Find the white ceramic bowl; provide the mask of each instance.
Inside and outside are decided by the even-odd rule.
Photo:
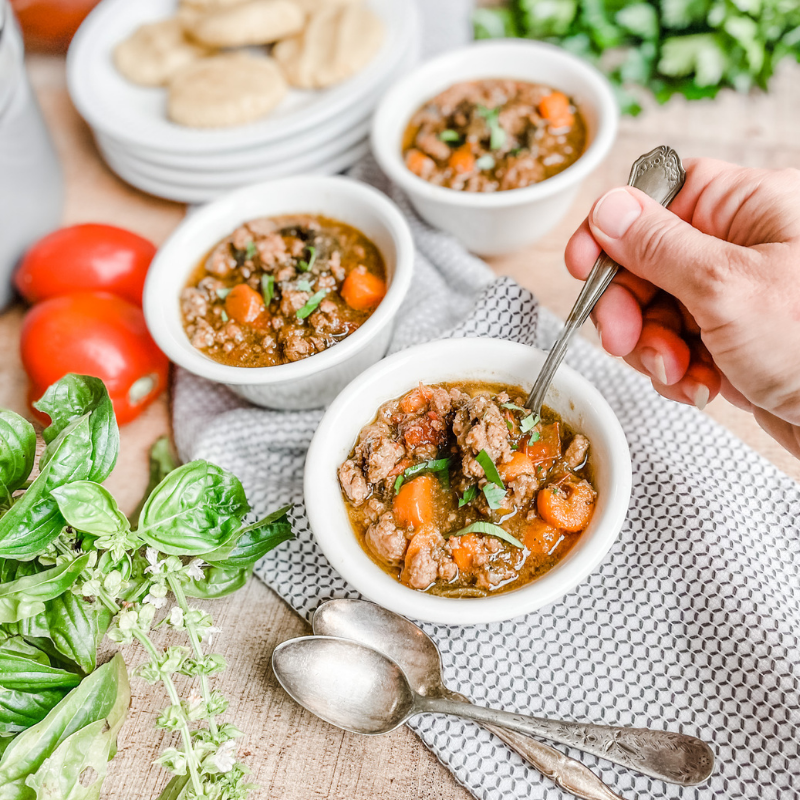
[[[618,126],[619,110],[609,83],[597,70],[579,58],[553,45],[535,41],[505,40],[478,42],[448,53],[421,66],[396,83],[383,98],[373,119],[371,144],[375,157],[388,176],[406,192],[419,214],[432,225],[455,235],[469,250],[482,255],[496,255],[515,251],[539,239],[559,221],[570,207],[581,183],[603,160],[614,142]],[[402,155],[402,136],[411,117],[424,103],[457,82],[486,78],[509,78],[549,85],[573,97],[588,125],[588,146],[583,155],[563,172],[540,183],[523,188],[493,193],[462,192],[434,185],[416,176],[406,168]]]
[[[200,376],[229,386],[234,392],[259,405],[280,409],[303,409],[324,406],[357,375],[383,357],[388,348],[397,313],[410,285],[414,260],[413,242],[405,219],[391,201],[376,189],[348,178],[306,176],[265,182],[239,189],[189,214],[157,252],[148,273],[144,296],[144,310],[148,327],[159,347],[173,362]],[[192,346],[183,328],[178,298],[192,270],[216,243],[243,223],[254,218],[296,213],[320,214],[340,220],[360,230],[378,247],[386,263],[388,284],[387,295],[366,323],[350,336],[324,352],[293,363],[260,368],[233,367],[216,362]]]
[[[404,350],[379,362],[351,382],[329,407],[314,435],[306,460],[304,486],[306,510],[314,536],[333,568],[364,596],[393,611],[414,619],[446,624],[467,625],[505,620],[530,613],[559,599],[589,575],[598,566],[617,537],[626,515],[631,491],[631,462],[624,432],[607,402],[587,380],[566,366],[561,367],[545,402],[566,421],[589,437],[599,499],[591,523],[564,559],[542,577],[515,591],[485,598],[455,599],[434,596],[409,589],[385,573],[362,549],[349,522],[336,472],[350,452],[362,427],[373,419],[380,405],[417,386],[420,381],[427,383],[480,380],[501,382],[529,388],[546,357],[541,351],[517,343],[492,339],[454,339],[437,341]]]

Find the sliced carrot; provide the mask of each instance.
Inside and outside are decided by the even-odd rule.
[[[476,534],[466,534],[465,535],[456,537],[451,537],[450,542],[451,552],[454,560],[461,573],[469,572],[472,570],[475,558],[482,549],[480,539]]]
[[[411,149],[406,153],[405,160],[406,166],[411,172],[420,177],[425,177],[430,171],[434,169],[436,165],[434,161],[419,150],[415,149]]]
[[[409,392],[400,399],[400,408],[403,413],[409,414],[421,411],[428,403],[431,395],[430,391],[420,387]]]
[[[402,458],[397,464],[388,474],[388,477],[395,477],[403,472],[407,468],[412,465],[412,460],[409,458]]]
[[[251,324],[255,322],[265,308],[264,300],[261,295],[246,284],[242,283],[234,287],[228,294],[225,300],[225,309],[229,317],[241,324]]]
[[[588,524],[591,519],[595,504],[595,493],[587,481],[563,481],[546,486],[537,495],[537,509],[543,520],[553,526],[568,532],[578,532],[583,530]]]
[[[416,529],[432,522],[434,517],[434,500],[435,478],[429,474],[424,474],[404,484],[394,499],[393,506],[394,518],[401,527],[412,528]]]
[[[555,91],[541,100],[538,107],[540,115],[547,120],[555,128],[570,127],[574,124],[574,116],[570,110],[570,102],[566,95],[561,92]]]
[[[472,172],[475,167],[476,160],[468,144],[465,144],[455,150],[450,156],[448,162],[449,166],[457,173],[463,173]]]
[[[432,550],[440,544],[441,540],[441,536],[437,529],[431,525],[427,525],[417,532],[410,540],[404,558],[404,568],[401,574],[401,582],[407,585],[411,585],[409,572],[413,564],[415,559],[422,550]]]
[[[539,424],[525,438],[521,450],[536,467],[536,474],[547,473],[561,454],[560,424],[556,422],[549,424]],[[530,438],[535,438],[534,433],[538,433],[538,439],[532,443]]]
[[[341,294],[347,304],[356,310],[366,310],[377,306],[386,295],[386,284],[382,279],[368,272],[354,269],[347,276],[342,286]]]
[[[507,484],[513,481],[521,475],[530,474],[535,474],[535,465],[531,459],[522,451],[516,451],[508,462],[498,465],[498,471],[503,481]]]

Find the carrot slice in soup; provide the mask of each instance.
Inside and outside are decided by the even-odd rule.
[[[436,166],[434,161],[419,150],[412,149],[407,152],[405,159],[406,166],[410,171],[418,176],[423,177],[433,170]]]
[[[457,173],[465,173],[473,171],[475,167],[476,160],[469,146],[465,144],[454,151],[450,156],[448,162],[449,166]]]
[[[538,108],[540,114],[555,128],[570,127],[574,124],[574,116],[570,110],[570,103],[568,97],[561,92],[555,91],[540,101]]]
[[[355,310],[366,310],[377,306],[386,294],[386,283],[378,277],[368,272],[353,270],[347,276],[342,286],[341,294],[347,304]]]
[[[452,556],[461,573],[472,571],[474,560],[481,550],[481,543],[479,537],[474,534],[464,534],[466,535],[455,537],[451,537],[450,542]]]
[[[508,462],[498,465],[498,471],[504,483],[508,484],[522,475],[535,473],[535,465],[531,459],[522,451],[518,451],[513,453],[512,457]]]
[[[580,532],[588,525],[593,513],[595,502],[595,493],[589,484],[585,481],[564,481],[558,484],[551,484],[542,489],[537,496],[537,509],[543,520],[553,526],[568,532]]]
[[[398,524],[403,527],[416,529],[432,522],[434,517],[434,500],[435,478],[429,474],[424,474],[403,485],[394,499],[393,506],[394,517]]]
[[[264,300],[261,295],[246,284],[239,284],[229,292],[225,300],[225,309],[229,317],[241,324],[251,324],[256,321],[265,308]]]

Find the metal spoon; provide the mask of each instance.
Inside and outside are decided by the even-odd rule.
[[[427,697],[443,697],[462,703],[470,703],[467,698],[446,688],[442,679],[440,654],[433,640],[415,624],[403,617],[368,601],[356,599],[335,599],[321,604],[314,613],[312,624],[314,634],[353,640],[379,651],[397,663],[404,673],[414,691]],[[587,767],[580,762],[541,742],[488,724],[488,729],[540,772],[559,786],[582,800],[623,800],[613,791]]]
[[[525,404],[535,414],[540,414],[547,391],[557,370],[565,356],[572,336],[585,323],[598,300],[610,284],[620,265],[602,251],[590,273],[566,321],[562,331],[549,353]],[[685,172],[677,153],[669,146],[660,146],[637,159],[632,166],[628,184],[639,189],[665,207],[672,201],[684,184]]]
[[[427,697],[414,692],[401,668],[387,656],[358,642],[337,637],[311,636],[290,640],[278,646],[272,656],[272,668],[281,685],[294,700],[322,719],[348,731],[369,735],[387,734],[420,713],[443,713],[503,727],[526,735],[550,739],[657,778],[682,785],[694,785],[705,781],[713,771],[714,757],[710,747],[700,740],[683,734],[550,720],[471,705],[444,697]]]

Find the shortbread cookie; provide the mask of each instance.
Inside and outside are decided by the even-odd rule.
[[[240,125],[257,119],[271,111],[286,94],[287,84],[275,61],[265,57],[256,57],[244,54],[224,54],[205,59],[187,67],[174,78],[169,87],[168,116],[176,123],[192,127],[220,127]]]
[[[156,86],[166,84],[176,73],[189,64],[212,53],[209,48],[190,41],[185,37],[181,23],[174,18],[140,26],[131,36],[118,44],[114,50],[114,61],[117,68],[125,77],[135,83],[148,86]]]
[[[299,6],[290,0],[249,0],[248,2],[195,15],[190,14],[183,16],[183,23],[186,31],[192,38],[205,45],[217,47],[236,47],[271,43],[301,31],[306,21],[306,15]]]
[[[279,42],[272,53],[283,69],[290,84],[302,88],[323,88],[342,81],[363,69],[376,55],[383,41],[384,31],[382,22],[367,8],[357,5],[332,4],[311,15],[307,26],[302,33]]]

